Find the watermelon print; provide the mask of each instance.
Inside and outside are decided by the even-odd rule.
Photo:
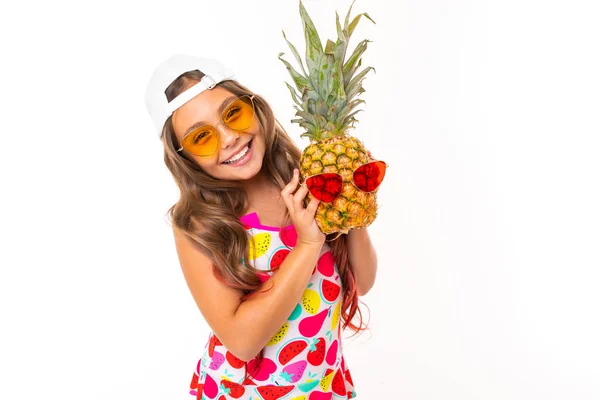
[[[269,260],[269,268],[272,272],[273,271],[279,267],[283,262],[289,253],[291,252],[289,248],[285,247],[281,248],[280,248],[273,253]]]
[[[324,243],[317,263],[311,270],[312,274],[303,294],[288,318],[265,346],[262,359],[254,358],[245,363],[229,351],[213,332],[210,333],[203,352],[194,366],[188,393],[198,400],[290,400],[294,399],[317,400],[352,399],[357,396],[343,352],[339,320],[342,297],[339,272],[327,243]],[[253,265],[262,272],[258,275],[263,283],[278,269],[296,244],[297,235],[292,225],[282,228],[261,225],[257,213],[242,216],[241,221],[253,239]]]
[[[301,353],[308,346],[307,339],[294,339],[287,343],[278,351],[276,359],[278,360],[281,365],[285,365],[296,356]]]
[[[336,301],[341,292],[341,287],[337,284],[328,280],[325,279],[321,280],[320,289],[321,298],[328,303],[332,303]]]
[[[285,396],[291,392],[294,388],[294,386],[278,386],[272,385],[274,386],[266,386],[258,387],[257,390],[263,400],[276,400],[281,398]]]
[[[245,366],[245,362],[241,360],[234,355],[228,351],[227,350],[226,357],[226,358],[228,362],[232,367],[232,368],[239,369]]]

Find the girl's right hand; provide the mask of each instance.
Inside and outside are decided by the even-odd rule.
[[[299,183],[299,173],[298,169],[294,169],[294,174],[292,180],[284,188],[281,192],[284,202],[287,207],[298,237],[298,243],[302,243],[314,245],[322,245],[325,241],[326,236],[322,233],[317,224],[315,218],[316,211],[320,201],[313,197],[308,206],[304,209],[304,200],[308,193],[308,188],[303,185],[293,194]]]

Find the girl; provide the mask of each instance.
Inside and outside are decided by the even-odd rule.
[[[165,149],[164,159],[181,192],[180,200],[169,210],[178,258],[187,284],[195,302],[212,331],[193,375],[189,393],[199,399],[346,399],[356,397],[350,371],[343,355],[342,331],[347,327],[358,333],[365,328],[358,305],[358,296],[366,294],[373,285],[376,271],[376,255],[366,229],[354,230],[333,240],[320,231],[314,218],[319,201],[314,199],[304,208],[304,201],[309,189],[299,184],[299,150],[276,119],[264,98],[237,82],[231,71],[215,60],[177,54],[159,65],[150,79],[146,94],[146,104]],[[361,322],[356,326],[352,321],[357,311]]]

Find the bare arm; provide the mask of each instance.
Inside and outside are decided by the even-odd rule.
[[[196,303],[206,321],[219,339],[229,351],[242,360],[247,361],[256,356],[269,340],[281,327],[292,312],[307,286],[319,256],[325,237],[317,227],[314,217],[319,202],[315,198],[305,210],[302,203],[308,191],[302,186],[293,196],[292,193],[298,185],[298,177],[296,172],[294,178],[281,193],[289,210],[298,234],[298,243],[274,274],[257,290],[256,294],[244,301],[242,292],[231,288],[217,279],[212,272],[213,264],[209,257],[201,252],[180,232],[174,227],[175,242],[179,259],[187,284]]]
[[[369,235],[367,229],[354,229],[349,231],[347,239],[348,251],[349,260],[353,267],[358,288],[358,294],[361,296],[367,294],[374,284],[377,270],[377,256]]]

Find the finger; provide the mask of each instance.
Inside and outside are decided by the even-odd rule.
[[[299,211],[303,209],[303,202],[305,198],[308,193],[308,189],[306,186],[302,185],[293,197],[293,203],[295,210]]]
[[[319,204],[320,204],[320,200],[319,200],[315,197],[314,196],[306,208],[306,212],[310,215],[314,217],[315,214]]]
[[[299,176],[299,171],[296,169],[294,169],[292,180],[285,186],[281,192],[281,194],[285,196],[283,197],[288,197],[293,193],[296,188],[298,184]]]
[[[298,185],[298,176],[299,174],[297,169],[294,170],[294,175],[291,181],[284,188],[281,192],[282,198],[290,214],[293,215],[294,211],[294,207],[292,199],[292,193]]]

